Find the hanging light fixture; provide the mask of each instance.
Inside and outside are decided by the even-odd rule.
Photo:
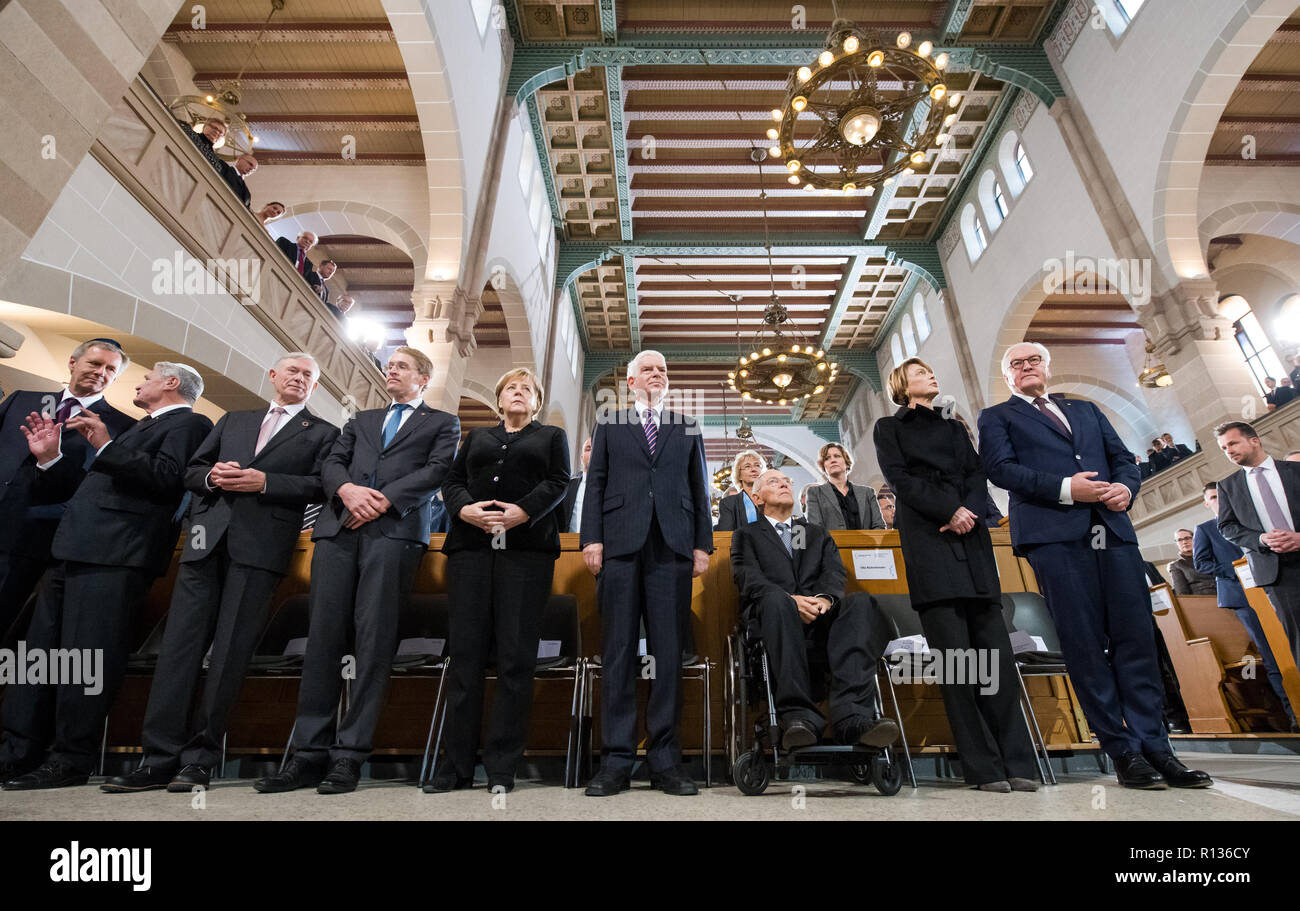
[[[284,8],[286,0],[269,0],[271,9],[259,33],[252,43],[243,63],[234,79],[224,83],[208,95],[186,95],[175,98],[168,106],[173,116],[185,123],[196,133],[202,132],[204,124],[213,117],[218,117],[227,124],[227,133],[223,140],[213,144],[213,150],[224,159],[234,162],[241,155],[252,154],[259,138],[252,133],[245,118],[238,110],[242,100],[241,79],[269,26],[272,17]]]
[[[943,99],[951,98],[942,72],[950,63],[947,53],[930,58],[935,48],[928,39],[913,47],[912,34],[903,31],[890,43],[844,18],[837,16],[814,65],[803,65],[791,74],[783,106],[771,110],[778,137],[767,137],[793,175],[806,186],[836,190],[868,188],[902,172],[905,167],[925,160],[927,150],[935,147],[947,112]],[[907,136],[914,109],[926,111],[926,119],[913,142]]]
[[[1164,388],[1173,385],[1173,377],[1168,371],[1165,364],[1156,362],[1154,343],[1147,337],[1145,345],[1146,356],[1144,366],[1138,378],[1138,385],[1143,388]]]
[[[728,385],[745,400],[780,405],[792,405],[799,400],[822,394],[833,383],[838,373],[838,364],[826,356],[826,352],[799,336],[789,322],[789,312],[776,293],[772,249],[768,222],[767,199],[762,166],[768,155],[761,147],[751,150],[751,158],[758,166],[766,251],[769,270],[770,295],[763,317],[763,325],[751,341],[748,354],[741,353],[734,368],[728,375]],[[742,418],[742,427],[748,429],[747,422]]]

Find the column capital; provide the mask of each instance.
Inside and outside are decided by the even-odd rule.
[[[412,302],[416,317],[414,327],[427,328],[434,333],[434,339],[439,342],[455,342],[460,354],[467,357],[473,354],[477,347],[473,332],[484,308],[480,297],[469,295],[462,287],[453,282],[424,281],[417,284],[412,293]]]
[[[1209,341],[1231,338],[1231,323],[1219,314],[1217,285],[1212,278],[1183,279],[1168,292],[1153,296],[1150,304],[1138,311],[1138,319],[1153,343],[1157,354],[1167,356],[1177,352],[1188,342]]]

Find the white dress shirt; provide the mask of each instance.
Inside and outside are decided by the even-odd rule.
[[[772,515],[764,513],[764,517],[771,523],[779,538],[781,532],[775,527],[779,524],[786,524],[791,529],[793,547],[793,540],[794,524],[795,518],[792,511],[790,516],[784,519],[779,519]],[[813,597],[827,600],[829,605],[834,606],[836,600],[829,595],[822,593],[817,593]]]
[[[295,417],[306,407],[306,402],[288,405],[279,404],[274,402],[267,409],[267,415],[269,415],[271,408],[278,407],[283,408],[285,413],[279,416],[279,419],[268,439],[272,439]]]
[[[1065,427],[1073,433],[1072,428],[1062,409],[1052,400],[1048,396],[1045,389],[1042,397],[1046,402],[1046,407],[1061,420]],[[1071,477],[1067,476],[1062,481],[1058,500],[1060,504],[1068,506],[1073,505],[1073,498],[1070,489]],[[1012,393],[1023,400],[1037,411],[1039,407],[1033,403],[1036,398],[1016,391]]]
[[[65,386],[58,405],[61,405],[67,398],[73,398],[80,407],[74,406],[69,415],[70,418],[82,410],[89,410],[93,404],[103,399],[103,394],[99,393],[89,396],[76,396],[72,394],[69,388]]]
[[[580,533],[580,527],[587,480],[587,473],[585,470],[582,474],[580,483],[576,493],[570,525],[569,532]]]
[[[662,414],[664,407],[662,401],[659,405],[651,406],[638,400],[635,404],[635,409],[639,420],[643,425],[646,420],[646,412],[653,411],[657,430],[662,430]]]
[[[1287,523],[1287,527],[1278,530],[1295,531],[1290,505],[1287,499],[1275,461],[1272,457],[1268,457],[1256,468],[1263,469],[1262,474],[1272,491]],[[1272,531],[1271,523],[1259,490],[1259,481],[1254,468],[1245,468],[1247,484],[1252,501],[1262,526],[1267,531]]]
[[[381,435],[384,426],[386,426],[391,414],[390,410],[394,405],[403,404],[407,406],[400,414],[398,427],[394,434],[399,431],[409,419],[422,402],[418,396],[407,403],[399,403],[394,399],[390,400],[390,404],[386,410],[381,425]]]

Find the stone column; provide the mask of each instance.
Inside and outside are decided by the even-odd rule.
[[[406,333],[407,344],[425,353],[433,363],[433,372],[424,399],[429,406],[453,413],[457,413],[468,360],[476,348],[473,329],[484,308],[480,297],[471,297],[460,287],[450,283],[429,282],[418,285],[412,295],[416,318]]]
[[[1185,279],[1171,291],[1155,296],[1147,307],[1142,307],[1137,317],[1155,346],[1155,357],[1164,363],[1175,381],[1171,387],[1188,418],[1203,449],[1212,450],[1217,446],[1213,433],[1215,425],[1228,420],[1251,420],[1264,414],[1264,406],[1234,338],[1231,322],[1219,315],[1217,289],[1213,279]]]

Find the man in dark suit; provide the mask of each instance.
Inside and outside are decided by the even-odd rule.
[[[6,772],[5,790],[33,790],[85,784],[99,751],[104,721],[126,671],[132,617],[152,580],[167,570],[179,533],[186,464],[213,426],[210,420],[191,409],[204,387],[199,373],[187,365],[159,362],[137,387],[134,403],[150,415],[113,438],[97,414],[86,410],[68,420],[66,429],[80,433],[98,453],[88,473],[61,449],[60,427],[51,418],[31,415],[26,436],[41,473],[33,489],[34,499],[70,499],[53,541],[52,556],[59,561],[44,577],[26,639],[28,651],[62,649],[88,657],[103,654],[97,680],[83,673],[83,685],[33,685],[11,687],[4,702],[5,739],[0,746],[0,771]]]
[[[393,399],[388,408],[363,411],[348,421],[325,461],[322,473],[325,505],[314,527],[308,641],[293,740],[294,755],[280,773],[254,782],[259,793],[277,793],[315,785],[323,795],[355,791],[362,765],[371,752],[373,732],[382,708],[397,644],[397,621],[409,598],[417,569],[430,541],[433,498],[454,458],[461,431],[456,416],[428,407],[421,399],[433,369],[426,354],[403,345],[389,358],[386,386]],[[346,714],[336,728],[335,716],[343,681],[340,669],[352,628],[355,632],[354,672]]]
[[[631,359],[626,380],[635,397],[635,407],[598,417],[584,497],[580,537],[586,565],[596,577],[602,629],[602,766],[585,791],[588,796],[611,796],[629,787],[638,742],[635,679],[643,667],[637,659],[640,620],[644,615],[649,661],[644,665],[652,680],[646,718],[651,786],[673,795],[697,795],[697,785],[682,771],[679,731],[681,700],[681,659],[690,621],[691,579],[707,571],[712,544],[711,512],[702,431],[693,419],[663,407],[669,379],[663,355],[647,349]]]
[[[318,264],[316,268],[316,280],[311,284],[325,305],[330,306],[330,297],[329,290],[325,283],[331,278],[337,269],[337,264],[332,260],[327,259]],[[337,312],[337,308],[331,307],[332,312]]]
[[[1219,512],[1217,482],[1211,481],[1203,487],[1203,497],[1206,508],[1211,512],[1212,518],[1196,527],[1193,539],[1193,556],[1195,567],[1198,571],[1214,578],[1218,606],[1233,611],[1247,631],[1259,654],[1269,683],[1290,717],[1290,729],[1295,732],[1295,715],[1284,687],[1281,673],[1264,633],[1258,617],[1250,606],[1233,564],[1245,554],[1239,546],[1227,540],[1219,530],[1217,519]]]
[[[1212,783],[1208,775],[1186,769],[1172,753],[1162,719],[1163,700],[1149,596],[1134,529],[1126,513],[1139,489],[1140,479],[1134,458],[1094,403],[1046,395],[1051,353],[1037,343],[1011,345],[1002,358],[1002,371],[1013,394],[1006,402],[984,409],[979,418],[980,457],[989,480],[1010,492],[1010,526],[1015,553],[1028,559],[1057,628],[1068,670],[1088,721],[1104,749],[1114,760],[1120,784],[1135,788],[1205,787]]]
[[[825,529],[802,519],[792,520],[793,492],[791,480],[777,469],[769,469],[754,483],[755,499],[764,508],[757,521],[737,527],[732,539],[731,564],[744,618],[761,633],[768,655],[784,749],[788,751],[818,744],[827,722],[813,698],[807,658],[807,640],[811,637],[828,656],[831,669],[830,712],[833,735],[837,743],[884,747],[895,741],[899,731],[894,721],[878,718],[875,708],[876,666],[890,638],[887,626],[879,620],[869,594],[844,595],[846,574],[837,546]]]
[[[195,786],[207,787],[220,755],[225,728],[265,621],[276,586],[287,571],[299,537],[305,505],[323,501],[320,475],[324,460],[340,431],[305,408],[307,400],[316,387],[319,368],[311,354],[295,352],[284,355],[268,373],[275,395],[270,408],[226,413],[196,452],[186,471],[186,485],[194,497],[187,540],[181,560],[142,730],[143,761],[134,772],[109,779],[101,788],[110,794],[158,789],[187,793]],[[191,707],[209,647],[211,654],[197,714],[191,721]]]
[[[567,486],[565,496],[560,505],[560,527],[563,532],[580,532],[582,512],[585,496],[585,485],[591,457],[592,438],[588,437],[584,443],[581,454],[582,473],[578,477],[571,478]]]
[[[1170,452],[1176,461],[1192,456],[1194,453],[1185,444],[1175,443],[1171,433],[1167,432],[1161,435],[1161,440],[1166,450]]]
[[[1267,455],[1255,429],[1245,422],[1231,421],[1214,428],[1219,447],[1241,469],[1218,483],[1218,527],[1223,536],[1243,549],[1255,584],[1265,590],[1287,634],[1293,657],[1300,663],[1300,490],[1300,463],[1278,461]]]
[[[86,409],[99,416],[111,437],[133,425],[134,419],[110,406],[102,395],[130,361],[116,341],[110,339],[91,339],[76,346],[69,360],[70,377],[67,385],[59,392],[15,391],[0,404],[0,513],[6,520],[0,523],[0,638],[8,630],[32,593],[40,577],[52,562],[50,546],[67,500],[32,504],[31,491],[39,471],[22,430],[30,413],[43,413],[65,427],[61,449],[83,478],[96,454],[82,435],[65,428],[68,419]]]
[[[317,236],[311,231],[302,231],[298,236],[296,242],[284,237],[277,238],[275,242],[293,266],[310,286],[319,284],[319,278],[307,254],[317,244]]]

